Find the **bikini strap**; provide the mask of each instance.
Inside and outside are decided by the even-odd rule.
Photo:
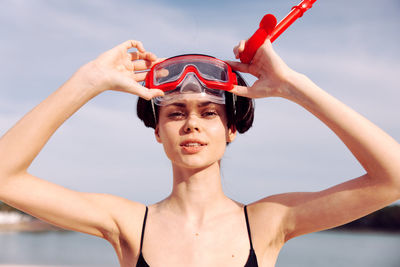
[[[144,219],[143,223],[141,236],[140,249],[140,254],[142,250],[142,249],[144,234],[146,223],[148,211],[148,207],[146,205],[146,210],[145,212]]]
[[[252,240],[251,238],[251,234],[248,218],[247,209],[247,205],[245,205],[244,208],[246,223],[248,233],[250,244],[250,249],[253,250]]]

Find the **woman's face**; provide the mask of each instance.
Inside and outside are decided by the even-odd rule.
[[[180,100],[174,103],[160,108],[159,119],[155,132],[157,141],[163,144],[165,152],[174,165],[191,169],[207,167],[219,161],[224,154],[227,142],[233,142],[237,132],[227,128],[227,122],[225,106],[213,103],[206,100],[195,97]]]

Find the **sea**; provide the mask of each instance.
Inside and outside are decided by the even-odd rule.
[[[282,250],[277,261],[276,267],[384,267],[400,267],[400,233],[364,232],[332,231],[325,231],[295,238],[289,241]],[[39,233],[14,232],[10,233],[0,233],[0,265],[15,265],[20,264],[58,266],[103,266],[118,267],[118,260],[111,245],[99,238],[75,232],[43,232]]]

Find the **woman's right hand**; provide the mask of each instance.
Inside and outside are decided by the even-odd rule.
[[[145,70],[149,69],[156,63],[160,61],[153,53],[146,52],[141,42],[133,40],[129,40],[109,50],[102,54],[96,59],[83,66],[74,76],[78,76],[80,82],[87,83],[87,85],[98,93],[108,90],[121,91],[137,95],[145,99],[151,99],[151,98],[164,95],[162,91],[157,89],[148,89],[138,83],[144,81],[147,73]],[[130,53],[128,50],[134,48],[138,50]]]

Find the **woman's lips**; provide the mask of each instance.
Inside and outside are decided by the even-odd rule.
[[[197,140],[187,140],[183,142],[180,145],[183,151],[187,153],[192,154],[200,152],[207,144],[204,142]]]

